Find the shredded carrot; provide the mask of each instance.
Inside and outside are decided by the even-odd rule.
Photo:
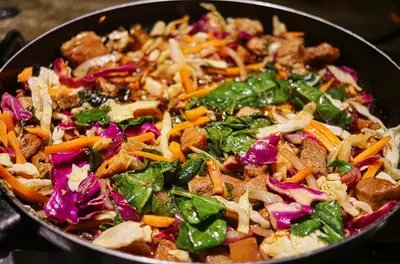
[[[189,42],[194,42],[193,37],[189,35],[184,35],[186,36],[183,36],[182,40],[185,42],[191,43]]]
[[[128,137],[128,139],[133,138],[131,139],[136,139],[142,142],[145,142],[150,141],[155,139],[155,135],[151,132],[149,132],[136,136]]]
[[[319,90],[322,92],[325,92],[323,93],[327,92],[327,91],[330,87],[334,81],[334,78],[331,78],[330,80],[321,86]]]
[[[285,32],[281,34],[282,37],[289,38],[297,38],[302,37],[304,36],[304,32]]]
[[[373,178],[376,174],[379,169],[383,163],[383,161],[381,160],[376,160],[376,161],[369,165],[368,169],[367,170],[364,174],[362,178],[364,179],[367,178]]]
[[[280,105],[276,105],[275,108],[279,110],[293,110],[293,106],[290,104],[282,104]]]
[[[147,152],[141,151],[131,151],[127,153],[131,155],[141,156],[152,160],[158,161],[162,161],[171,162],[171,160],[162,156],[155,154]]]
[[[275,63],[274,66],[278,71],[282,71],[283,70],[283,66],[281,64],[277,63]]]
[[[47,146],[45,148],[45,153],[47,154],[51,154],[61,152],[77,150],[81,149],[85,147],[91,147],[97,142],[103,138],[100,136],[92,136],[90,137],[82,137],[65,142],[58,144]]]
[[[210,160],[205,164],[207,164],[208,174],[209,174],[214,185],[214,192],[217,194],[223,194],[224,192],[224,186],[225,184],[222,178],[222,175],[218,166],[214,160]]]
[[[393,138],[390,136],[385,136],[380,140],[366,149],[354,158],[354,163],[356,163],[367,158],[376,154]]]
[[[14,152],[16,157],[16,163],[18,164],[22,164],[26,163],[26,160],[19,145],[19,143],[14,132],[15,131],[9,131],[7,137],[8,141],[11,148]]]
[[[44,139],[48,139],[50,135],[50,133],[48,131],[44,130],[41,128],[37,126],[35,127],[29,127],[25,129],[28,131],[28,132],[37,136]]]
[[[287,179],[286,182],[289,182],[300,183],[305,180],[306,176],[310,175],[313,171],[313,169],[311,168],[307,168],[299,171],[293,176]]]
[[[217,86],[204,88],[196,90],[196,91],[190,93],[184,94],[180,97],[183,99],[194,97],[199,97],[208,95],[210,92],[220,86],[218,84]]]
[[[32,75],[33,69],[32,65],[31,67],[28,67],[24,69],[21,73],[19,73],[17,78],[18,80],[18,82],[27,82],[27,81]]]
[[[193,47],[188,47],[184,49],[183,50],[184,53],[188,53],[190,54],[197,53],[207,48],[212,47],[218,47],[225,46],[227,43],[227,41],[223,40],[212,40],[205,43],[199,44]]]
[[[49,93],[52,98],[62,95],[67,94],[69,94],[76,90],[77,89],[72,88],[68,88],[62,87],[64,88],[55,88],[49,89]]]
[[[142,222],[147,225],[154,227],[160,228],[164,228],[169,226],[173,223],[175,222],[175,218],[171,217],[162,216],[154,215],[144,215],[142,219]]]
[[[231,212],[233,211],[226,210],[225,214],[225,218],[226,218],[233,221],[238,221],[238,214],[235,212]]]
[[[2,113],[0,111],[0,140],[6,148],[7,147],[8,147],[7,131],[7,127],[3,119]]]
[[[172,142],[171,142],[168,148],[171,152],[173,156],[174,159],[179,159],[181,163],[185,162],[186,160],[186,158],[184,154],[181,150],[180,144],[174,141]]]
[[[326,126],[319,122],[313,120],[309,123],[314,127],[333,143],[335,145],[337,145],[341,143],[340,139],[333,133],[332,134],[331,130],[326,127]]]
[[[205,115],[207,110],[207,108],[203,106],[201,106],[196,108],[188,110],[185,111],[185,115],[188,119],[193,120],[194,120],[200,117]]]
[[[168,136],[175,133],[183,130],[190,127],[195,126],[200,126],[210,122],[210,120],[207,116],[203,116],[193,121],[186,121],[176,125],[168,132]]]
[[[211,68],[207,68],[206,71],[210,73],[220,74],[228,76],[235,76],[240,74],[240,69],[237,67],[229,67],[231,68],[221,69]],[[264,67],[266,63],[262,62],[261,63],[257,63],[253,64],[245,65],[246,70],[253,70],[258,71]]]
[[[313,126],[310,124],[307,125],[307,126],[303,128],[303,130],[304,132],[313,136],[318,139],[327,150],[331,152],[334,148],[335,146],[324,134],[319,131]]]
[[[287,79],[289,77],[289,73],[286,71],[279,71],[277,75],[277,78],[280,79]]]
[[[7,127],[7,131],[9,132],[10,131],[14,131],[14,122],[12,118],[11,112],[7,111],[4,111],[3,114],[3,119]]]
[[[193,92],[194,90],[192,84],[192,80],[190,78],[190,70],[185,66],[180,70],[180,74],[182,82],[186,92],[189,93]]]
[[[14,193],[15,193],[23,199],[28,202],[33,203],[41,203],[43,204],[47,202],[48,198],[37,192],[26,186],[20,182],[1,165],[0,166],[0,177],[10,185],[13,189]]]

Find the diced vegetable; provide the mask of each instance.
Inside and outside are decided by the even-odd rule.
[[[306,176],[307,176],[313,172],[313,169],[311,168],[308,168],[301,170],[291,177],[285,181],[288,182],[300,183],[305,180]]]
[[[159,228],[163,228],[168,227],[173,223],[175,222],[175,218],[163,216],[151,215],[144,215],[142,219],[142,222],[147,225]]]
[[[266,206],[266,208],[269,214],[270,219],[272,226],[275,230],[282,229],[288,229],[291,225],[290,221],[301,217],[305,215],[309,215],[312,213],[312,209],[310,206],[304,205],[294,202],[287,204],[283,202],[279,202],[277,203],[273,203]]]
[[[184,163],[186,160],[186,158],[184,154],[181,150],[180,144],[174,141],[169,145],[169,150],[170,150],[174,159],[179,159],[181,163]]]
[[[36,135],[41,138],[46,139],[48,139],[50,135],[49,131],[43,130],[42,128],[38,127],[28,127],[30,128],[26,128],[27,131],[32,134]]]
[[[8,141],[11,148],[14,152],[16,157],[16,163],[21,164],[27,163],[26,162],[26,160],[19,145],[19,143],[14,132],[15,131],[9,131],[7,137]]]
[[[93,136],[91,137],[83,137],[69,141],[54,145],[50,145],[45,147],[45,152],[48,154],[52,154],[61,152],[72,151],[81,149],[85,147],[91,147],[97,142],[103,138],[99,136]]]
[[[354,158],[353,162],[355,162],[356,163],[361,161],[362,160],[372,156],[378,153],[392,138],[391,136],[386,136],[371,146],[366,149]]]

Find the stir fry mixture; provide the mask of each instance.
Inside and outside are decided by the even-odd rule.
[[[245,262],[292,256],[320,248],[353,235],[394,208],[400,198],[398,159],[399,128],[390,129],[368,111],[374,99],[360,87],[356,71],[346,66],[333,66],[341,51],[327,43],[305,48],[302,32],[287,31],[286,26],[273,16],[273,34],[265,34],[261,22],[247,18],[224,18],[211,4],[202,4],[206,15],[190,25],[188,16],[169,22],[157,21],[148,33],[138,23],[129,29],[119,28],[103,38],[94,32],[81,32],[61,46],[61,57],[48,67],[27,68],[17,76],[20,87],[15,96],[5,92],[1,98],[0,135],[0,175],[10,190],[41,217],[67,232],[100,246],[163,260],[189,262]]]

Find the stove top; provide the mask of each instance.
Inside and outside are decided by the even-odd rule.
[[[81,263],[82,259],[78,256],[72,253],[68,253],[64,252],[43,238],[38,233],[37,226],[28,219],[22,217],[20,223],[13,227],[4,237],[0,237],[0,264],[26,264],[37,263],[46,264],[55,263],[59,264],[70,263]],[[327,260],[326,263],[337,263],[339,258],[341,263],[389,264],[400,263],[400,259],[398,256],[398,250],[400,243],[400,212],[388,222],[384,228],[369,241],[359,246],[344,256],[338,256],[338,259],[333,260]],[[400,29],[387,33],[383,33],[382,36],[375,37],[369,40],[375,44],[400,64],[400,50],[397,44],[400,37]],[[10,31],[0,45],[0,67],[16,52],[25,45],[25,40],[17,31]]]

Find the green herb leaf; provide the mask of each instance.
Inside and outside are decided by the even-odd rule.
[[[252,134],[245,131],[238,131],[230,134],[226,139],[223,146],[223,151],[229,153],[229,152],[233,152],[235,154],[241,154],[245,153],[249,150],[256,140],[256,139],[249,135]]]
[[[199,173],[204,165],[206,160],[201,157],[199,157],[195,159],[194,158],[190,158],[185,162],[183,163],[180,171],[177,176],[176,184],[179,186],[187,186],[188,182],[196,175],[199,174]]]
[[[350,171],[354,166],[354,165],[347,162],[343,160],[337,159],[328,164],[328,167],[337,167],[340,175],[344,174]]]
[[[103,159],[100,153],[97,152],[94,148],[90,148],[89,151],[89,160],[90,170],[93,172],[97,170],[97,169],[101,164],[103,160]]]
[[[225,234],[227,229],[227,225],[225,221],[221,219],[217,219],[210,225],[206,227],[203,231],[192,225],[188,223],[182,223],[179,229],[179,235],[177,241],[177,247],[183,249],[193,252],[217,246],[221,244],[225,241]]]
[[[326,92],[326,94],[328,94],[333,98],[342,101],[344,101],[346,97],[345,92],[346,87],[345,86],[341,86],[338,88],[332,88],[334,87],[329,88]]]
[[[151,202],[151,212],[157,215],[163,216],[174,217],[178,211],[177,205],[176,205],[174,197],[172,195],[167,198],[166,200],[162,200],[158,198],[154,193]]]
[[[104,109],[92,108],[92,109],[82,112],[73,115],[76,117],[75,122],[77,125],[82,126],[89,126],[97,122],[101,124],[106,124],[109,122],[108,115],[108,111]]]
[[[310,234],[321,227],[321,222],[318,220],[314,219],[310,219],[300,223],[292,224],[290,228],[291,233],[296,236],[303,237]]]
[[[148,123],[146,122],[152,123],[154,120],[154,118],[150,116],[142,116],[137,119],[131,120],[125,120],[117,124],[123,129],[125,129],[130,126],[143,124],[144,123]]]
[[[323,224],[322,229],[326,235],[319,237],[329,243],[335,242],[339,240],[344,238],[343,223],[343,218],[340,205],[339,205],[338,201],[335,200],[331,201],[326,201],[318,203],[315,207],[313,213],[311,217],[319,221]]]
[[[152,163],[152,166],[154,166],[162,173],[164,178],[164,182],[168,182],[176,178],[181,168],[181,165],[179,159],[176,160],[172,162],[159,161],[155,162]]]
[[[179,210],[188,222],[192,224],[197,224],[201,222],[201,221],[198,216],[197,212],[191,200],[181,197],[177,197],[176,199],[178,204],[178,208]]]

